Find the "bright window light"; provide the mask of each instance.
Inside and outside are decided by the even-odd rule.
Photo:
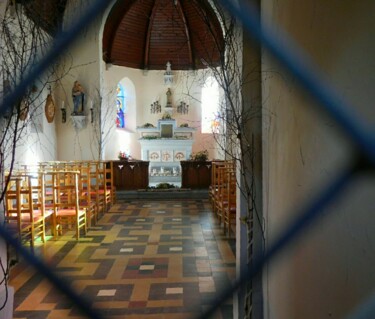
[[[205,84],[202,90],[202,100],[201,109],[202,107],[201,119],[202,123],[201,128],[201,133],[214,133],[218,131],[219,125],[219,89],[217,81],[212,77],[208,77],[205,82]]]

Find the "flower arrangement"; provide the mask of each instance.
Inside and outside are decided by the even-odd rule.
[[[118,155],[118,159],[121,160],[129,161],[128,160],[130,159],[130,155],[126,154],[126,152],[120,151]]]
[[[162,115],[162,120],[165,120],[172,119],[172,118],[171,114],[170,114],[166,112],[167,113],[164,113],[163,117]]]
[[[149,186],[148,185],[147,190],[161,190],[176,189],[180,187],[178,187],[173,184],[164,182],[165,183],[160,183],[155,186]]]
[[[142,136],[142,139],[149,140],[158,139],[159,137],[160,136],[152,135],[145,135],[147,136]]]
[[[190,160],[193,161],[207,161],[208,159],[208,151],[206,150],[202,150],[204,151],[200,151],[196,153],[191,154],[190,156]]]
[[[141,127],[146,128],[154,128],[155,126],[153,124],[149,123],[146,123]]]
[[[177,187],[173,184],[167,183],[160,183],[156,185],[155,188],[158,189],[168,189],[175,188]]]

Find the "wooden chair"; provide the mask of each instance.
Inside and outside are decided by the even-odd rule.
[[[44,187],[44,195],[45,205],[46,209],[51,209],[53,212],[54,208],[54,184],[53,175],[48,173],[47,173],[51,168],[52,167],[48,167],[46,171],[43,171]]]
[[[224,234],[227,231],[228,236],[230,237],[232,229],[232,225],[235,225],[236,221],[236,200],[237,190],[236,171],[234,165],[229,167],[228,167],[226,172],[227,176],[227,181],[228,185],[226,189],[227,193],[226,197],[227,203],[223,208],[224,224]]]
[[[87,161],[66,161],[62,162],[48,162],[48,168],[54,171],[75,171],[79,172],[78,184],[79,194],[79,206],[86,210],[87,225],[90,226],[96,223],[98,218],[99,210],[103,209],[103,205],[100,205],[97,200],[96,193],[96,167],[92,170],[91,162]]]
[[[106,195],[107,212],[108,208],[112,206],[116,201],[116,188],[114,184],[114,179],[113,162],[111,161],[106,161],[108,162],[104,162],[105,172],[105,185],[107,197]]]
[[[93,201],[95,201],[97,209],[97,218],[99,218],[99,215],[105,212],[106,208],[105,176],[105,172],[100,162],[96,161],[91,161],[87,163],[89,163],[91,180],[91,197]]]
[[[216,214],[218,218],[220,225],[224,218],[223,212],[224,214],[224,209],[228,203],[228,201],[227,197],[228,193],[227,189],[228,185],[227,177],[228,177],[227,173],[227,169],[228,169],[227,165],[222,165],[217,168],[217,190],[215,194],[214,201],[215,205],[214,207],[214,211]]]
[[[31,175],[23,173],[10,178],[5,195],[6,222],[11,229],[14,229],[21,242],[29,242],[32,249],[34,248],[35,241],[39,236],[43,242],[45,242],[46,224],[46,219],[51,216],[53,211],[45,208],[43,174],[38,173]]]
[[[55,231],[55,235],[62,235],[64,225],[70,227],[75,226],[76,238],[78,241],[81,229],[83,229],[85,235],[87,231],[87,227],[86,208],[80,207],[79,200],[79,190],[78,185],[79,171],[62,171],[53,171],[46,173],[52,175],[53,187],[53,206],[54,208],[53,223]]]
[[[224,165],[224,161],[214,161],[212,162],[211,179],[211,184],[209,187],[209,199],[211,203],[212,207],[214,213],[215,211],[215,205],[216,207],[215,201],[217,197],[219,188],[218,190],[218,175],[219,171],[218,169],[219,167]]]
[[[225,220],[225,211],[229,204],[230,186],[230,176],[229,172],[234,172],[234,161],[226,161],[221,163],[217,168],[217,187],[216,185],[217,190],[215,194],[214,200],[215,206],[214,212],[215,212],[218,218],[220,223]],[[225,223],[224,226],[225,228]]]
[[[107,167],[106,162],[102,161],[98,161],[99,185],[99,193],[101,197],[102,195],[104,202],[104,212],[107,212],[111,206],[112,200],[111,179],[111,169]]]
[[[79,172],[78,184],[79,194],[79,207],[86,209],[86,214],[88,226],[96,224],[98,217],[98,209],[96,201],[92,200],[91,172],[89,162],[79,162],[74,166]]]

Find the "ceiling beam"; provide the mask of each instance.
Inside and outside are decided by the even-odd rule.
[[[154,3],[149,20],[147,30],[145,45],[144,54],[144,63],[143,67],[146,71],[148,68],[149,62],[150,42],[151,37],[152,27],[154,23],[155,14],[157,10],[157,7],[156,0],[154,0]]]
[[[180,0],[174,0],[174,4],[182,18],[184,26],[184,30],[186,35],[188,48],[189,54],[189,62],[192,68],[195,69],[195,65],[194,61],[193,56],[192,44],[189,29],[187,23],[186,17],[183,10],[182,9],[181,5]]]

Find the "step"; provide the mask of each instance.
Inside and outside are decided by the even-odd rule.
[[[137,199],[159,199],[163,200],[174,199],[208,199],[208,189],[183,189],[177,188],[179,189],[151,189],[147,190],[143,189],[138,190],[116,191],[116,200]]]

